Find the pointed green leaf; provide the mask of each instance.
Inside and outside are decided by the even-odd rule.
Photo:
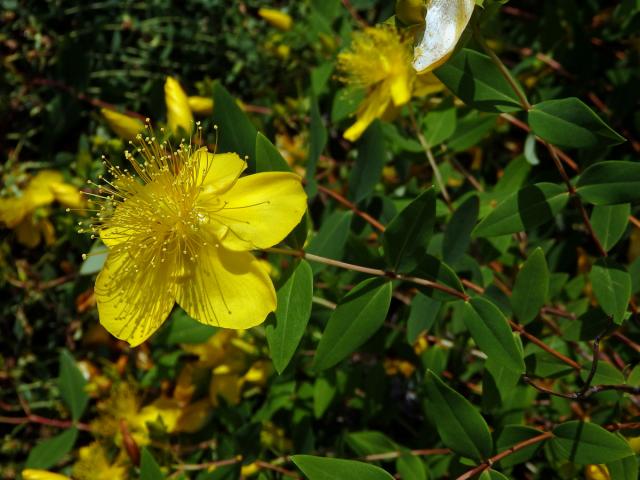
[[[259,172],[278,171],[289,172],[291,169],[278,150],[266,136],[259,132],[256,137],[256,143],[255,147],[256,157],[256,171]]]
[[[161,480],[165,478],[159,466],[154,458],[147,448],[143,448],[141,453],[140,476],[140,480]]]
[[[615,323],[621,324],[623,320],[631,294],[631,277],[624,267],[609,259],[599,259],[592,267],[589,277],[591,281],[594,294],[604,312],[613,317]]]
[[[507,425],[501,432],[496,443],[497,452],[502,452],[511,448],[519,443],[535,437],[542,433],[540,430],[522,425]],[[526,447],[503,458],[500,462],[501,467],[506,468],[514,466],[525,462],[532,458],[543,444],[543,441]]]
[[[317,349],[314,361],[315,370],[322,370],[337,364],[369,339],[382,325],[386,317],[390,305],[392,290],[392,284],[384,279],[374,278],[365,281],[359,284],[345,296],[331,316],[328,322]]]
[[[632,455],[619,460],[607,463],[607,466],[609,470],[611,480],[637,480],[639,477],[639,473],[638,460],[636,455]]]
[[[549,288],[549,273],[544,253],[542,249],[538,247],[531,254],[518,273],[513,290],[511,301],[511,305],[515,315],[521,324],[525,325],[531,322],[537,315],[540,309],[545,303]]]
[[[313,274],[311,266],[303,259],[297,266],[285,283],[277,292],[277,308],[275,314],[276,324],[267,326],[266,333],[272,360],[278,373],[282,373],[291,360],[304,333],[311,314],[313,290]]]
[[[427,470],[423,461],[419,456],[412,455],[410,452],[399,457],[396,461],[396,469],[402,480],[427,480]]]
[[[310,253],[337,260],[341,260],[344,254],[345,245],[349,233],[352,216],[352,211],[336,211],[326,218],[316,235],[310,241],[306,251]],[[314,263],[312,269],[315,275],[326,267],[324,264]]]
[[[533,106],[528,112],[528,122],[534,133],[553,144],[561,147],[576,148],[589,148],[599,146],[616,145],[626,140],[613,130],[592,110],[578,98],[571,97],[562,99],[544,101]]]
[[[59,357],[59,365],[60,363],[58,384],[61,395],[71,412],[73,420],[80,419],[88,404],[89,397],[84,390],[87,382],[82,373],[79,369],[72,355],[66,350],[62,350]]]
[[[570,421],[557,426],[553,431],[554,437],[551,441],[552,447],[559,458],[568,460],[574,463],[583,464],[598,464],[611,462],[625,458],[634,454],[627,442],[614,434],[595,424],[578,421]]]
[[[428,371],[425,383],[426,398],[425,407],[428,415],[436,425],[439,436],[444,444],[460,455],[479,461],[490,457],[493,447],[493,441],[488,427],[484,419],[472,404],[465,398],[457,392],[449,387],[436,375],[432,371]]]
[[[539,183],[534,185],[530,185],[509,196],[481,221],[473,231],[473,236],[485,237],[499,236],[532,229],[550,220],[563,209],[570,196],[564,187],[550,183]]]
[[[592,212],[591,221],[595,234],[600,241],[604,249],[608,252],[620,239],[626,230],[628,224],[631,211],[629,203],[624,204],[595,206]]]
[[[388,452],[397,450],[398,446],[395,442],[382,433],[377,431],[363,431],[357,432],[349,433],[346,438],[347,443],[355,453],[357,455],[361,457],[368,455]]]
[[[310,98],[311,104],[311,110],[310,115],[311,119],[310,128],[309,151],[306,168],[307,191],[310,197],[315,196],[316,185],[315,176],[317,168],[317,163],[327,142],[328,136],[320,112],[316,95],[312,93]]]
[[[419,264],[411,273],[411,275],[417,277],[435,282],[458,292],[464,293],[463,285],[453,269],[443,262],[431,255],[427,254],[422,257]],[[449,293],[423,285],[417,284],[415,286],[424,294],[436,300],[444,302],[455,300],[459,298]]]
[[[523,354],[517,345],[508,322],[503,313],[493,303],[483,298],[475,298],[464,304],[464,312],[463,319],[466,326],[477,345],[491,360],[498,363],[516,373],[524,373],[525,369]]]
[[[407,341],[412,345],[421,333],[430,330],[438,315],[442,302],[431,298],[421,293],[417,293],[411,302],[411,307],[409,317],[407,321]]]
[[[71,428],[55,436],[40,442],[30,451],[25,464],[25,468],[44,469],[49,469],[55,465],[66,455],[71,451],[76,441],[79,431],[75,428]]]
[[[471,240],[471,233],[477,221],[479,212],[479,200],[476,195],[472,195],[457,208],[446,228],[442,248],[443,258],[446,263],[453,264],[462,257],[469,247]]]
[[[414,200],[397,215],[392,220],[385,231],[382,241],[387,262],[394,271],[411,271],[417,266],[420,259],[426,252],[429,241],[433,233],[436,213],[435,191],[431,187]]]
[[[593,164],[580,175],[576,185],[578,193],[582,199],[595,205],[614,205],[628,202],[632,203],[640,201],[640,162],[620,161],[608,161]]]
[[[295,464],[306,476],[310,480],[343,480],[347,479],[370,480],[393,480],[393,477],[386,471],[376,466],[361,462],[349,460],[312,456],[308,455],[295,455],[290,458]]]
[[[386,158],[385,143],[380,121],[376,121],[368,127],[358,143],[358,153],[355,164],[349,176],[349,197],[353,202],[357,203],[369,196],[380,179],[383,168],[386,162]]]

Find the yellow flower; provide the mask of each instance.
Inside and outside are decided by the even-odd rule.
[[[60,172],[49,170],[44,170],[39,172],[31,179],[21,196],[4,199],[0,199],[0,223],[4,223],[7,227],[15,230],[18,242],[30,248],[36,247],[43,238],[46,244],[52,244],[55,240],[55,230],[52,223],[47,219],[48,211],[43,208],[56,201],[70,208],[81,208],[84,204],[81,194],[76,187],[64,182],[64,177]]]
[[[213,99],[208,97],[196,96],[189,96],[187,100],[190,109],[195,115],[204,116],[208,116],[213,113],[214,103]]]
[[[427,6],[424,22],[424,34],[414,51],[413,65],[416,71],[423,73],[433,70],[444,63],[450,56],[459,40],[471,17],[475,6],[475,0],[431,0]]]
[[[98,442],[94,442],[89,445],[79,449],[79,460],[74,464],[72,473],[75,480],[126,480],[129,478],[126,467],[124,466],[122,457],[118,458],[113,462],[110,461],[104,448]]]
[[[247,165],[236,153],[213,154],[202,148],[194,151],[191,145],[182,144],[175,150],[167,142],[157,143],[152,131],[136,150],[140,157],[124,152],[142,182],[127,170],[109,165],[113,180],[100,188],[104,196],[97,201],[98,214],[93,220],[91,231],[98,234],[108,248],[108,258],[96,281],[95,291],[100,321],[109,332],[135,346],[145,341],[166,319],[176,302],[193,318],[203,323],[225,328],[244,329],[260,324],[276,306],[275,290],[270,279],[249,250],[267,248],[281,241],[299,222],[306,209],[306,197],[299,176],[284,172],[269,172],[239,177]]]
[[[586,480],[609,480],[611,479],[609,471],[607,466],[603,464],[590,464],[585,467],[585,476]]]
[[[107,124],[116,135],[126,140],[134,140],[137,134],[144,130],[144,124],[140,119],[123,114],[111,109],[103,108],[100,111]]]
[[[247,465],[243,465],[241,468],[241,477],[243,478],[247,478],[256,475],[260,470],[260,466],[255,462],[252,463]]]
[[[400,374],[407,378],[409,378],[414,372],[416,367],[411,363],[405,360],[393,359],[386,358],[384,361],[384,367],[386,375],[392,376]]]
[[[261,17],[271,25],[283,31],[287,31],[291,29],[293,21],[291,17],[285,13],[278,10],[265,8],[260,8],[258,11],[258,15]]]
[[[49,472],[44,470],[32,469],[26,469],[21,472],[23,480],[72,480],[68,477],[60,474]]]
[[[188,135],[191,133],[194,125],[194,120],[187,96],[180,84],[174,77],[168,77],[164,86],[165,100],[167,108],[167,121],[169,129],[174,135],[181,133]]]
[[[211,379],[209,394],[209,398],[213,407],[219,406],[219,398],[222,397],[228,405],[237,405],[240,401],[240,397],[243,381],[240,375],[233,373],[218,373],[214,372]]]
[[[350,49],[338,55],[338,68],[344,75],[344,81],[352,85],[367,89],[366,97],[359,107],[356,114],[357,120],[344,134],[344,138],[353,141],[357,140],[371,123],[377,118],[383,118],[408,102],[411,97],[415,74],[411,66],[410,49],[411,39],[388,25],[368,29],[354,34]]]

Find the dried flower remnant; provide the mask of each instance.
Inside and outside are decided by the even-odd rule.
[[[299,177],[291,173],[269,172],[240,177],[247,164],[236,153],[215,154],[182,142],[176,149],[167,141],[159,141],[149,126],[147,137],[139,136],[135,151],[124,153],[134,171],[105,163],[112,178],[98,186],[98,194],[93,194],[97,214],[86,226],[82,221],[80,230],[101,238],[108,249],[108,258],[96,281],[95,290],[100,321],[109,332],[135,346],[145,341],[165,320],[176,302],[192,317],[203,323],[226,328],[243,329],[260,324],[277,304],[272,281],[250,251],[270,247],[281,241],[299,222],[306,209],[306,197]]]

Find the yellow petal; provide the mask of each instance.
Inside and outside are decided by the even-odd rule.
[[[372,90],[363,101],[359,107],[356,115],[357,121],[343,133],[343,137],[352,142],[358,140],[363,133],[374,120],[383,116],[388,107],[391,102],[391,98],[389,92],[380,86]]]
[[[174,297],[172,293],[172,273],[166,263],[137,272],[131,272],[132,264],[127,250],[111,249],[105,265],[96,280],[95,292],[100,323],[114,336],[136,346],[143,342],[157,330],[169,314],[174,304]]]
[[[419,97],[425,96],[430,94],[437,93],[444,90],[444,85],[432,72],[428,72],[428,73],[417,75],[414,83],[413,94],[414,96]]]
[[[276,302],[275,290],[269,277],[259,265],[256,259],[249,252],[234,252],[211,246],[201,250],[199,259],[194,268],[193,277],[178,285],[176,299],[180,306],[193,318],[203,323],[225,328],[238,329],[250,328],[263,322],[268,314],[275,310]]]
[[[9,228],[13,228],[20,223],[31,208],[27,199],[23,195],[22,197],[8,198],[0,199],[0,223],[4,223]]]
[[[22,220],[15,228],[17,241],[28,248],[35,248],[40,243],[41,235],[39,225],[37,225],[32,215],[29,215]]]
[[[239,374],[228,374],[226,375],[214,375],[211,380],[209,392],[210,400],[214,407],[219,404],[219,397],[222,397],[229,405],[237,405],[240,400],[240,395],[242,384]]]
[[[194,159],[197,164],[198,179],[197,183],[201,183],[204,194],[213,193],[219,194],[229,190],[238,179],[240,175],[247,167],[247,163],[243,160],[235,153],[213,154],[208,152],[206,148],[201,148],[194,153]]]
[[[405,25],[412,25],[422,23],[424,20],[425,4],[425,0],[397,0],[396,5],[396,17],[402,21]]]
[[[100,111],[107,124],[116,135],[125,140],[133,141],[136,137],[136,135],[144,130],[145,126],[143,122],[140,119],[126,115],[110,109],[102,108]]]
[[[30,182],[24,193],[25,198],[29,201],[32,209],[50,204],[56,199],[51,188],[51,185],[65,182],[63,176],[60,172],[49,170],[44,170],[37,173]]]
[[[77,188],[67,183],[51,183],[50,188],[56,200],[65,206],[72,208],[81,208],[84,204],[83,198]]]
[[[141,409],[136,418],[143,424],[150,422],[159,422],[163,424],[167,432],[172,432],[174,431],[181,413],[181,409],[177,400],[168,398],[162,398],[162,397]]]
[[[414,75],[416,74],[411,74],[407,69],[406,71],[395,76],[391,81],[390,90],[391,88],[391,96],[394,106],[401,106],[405,104],[410,100]]]
[[[192,132],[194,121],[192,113],[189,104],[187,96],[178,81],[172,77],[168,77],[164,87],[166,107],[167,107],[167,120],[168,126],[171,132],[176,135],[181,133],[188,135]]]
[[[476,0],[431,0],[427,7],[424,36],[415,48],[413,65],[416,71],[423,73],[434,69],[445,61],[448,56],[452,53],[472,15]]]
[[[283,240],[300,221],[306,209],[306,196],[299,176],[286,172],[266,172],[247,176],[239,179],[234,186],[220,197],[224,206],[220,211],[211,214],[211,219],[227,227],[228,231],[222,242],[225,247],[232,250],[240,251],[270,247]]]
[[[261,17],[271,25],[283,31],[287,31],[291,29],[293,21],[291,17],[285,13],[278,10],[265,8],[260,8],[258,11],[258,15]]]
[[[68,477],[60,474],[49,472],[44,470],[32,469],[26,469],[21,472],[23,480],[72,480]]]
[[[191,110],[195,115],[205,116],[209,116],[213,113],[214,103],[213,99],[208,97],[196,96],[188,96],[188,103]]]

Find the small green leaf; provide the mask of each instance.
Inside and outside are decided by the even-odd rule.
[[[213,95],[215,107],[212,118],[213,122],[219,126],[219,135],[217,147],[217,151],[221,153],[234,152],[243,157],[248,156],[248,169],[252,172],[256,172],[255,151],[257,130],[245,113],[241,110],[236,101],[220,83],[215,83],[213,90]]]
[[[509,449],[519,443],[535,437],[543,432],[534,428],[521,425],[507,425],[501,432],[496,443],[497,452],[502,452]],[[526,447],[503,458],[500,462],[501,468],[508,468],[525,462],[532,458],[543,444],[543,442],[540,442]]]
[[[524,373],[525,366],[522,352],[517,345],[508,322],[503,313],[493,303],[483,298],[475,298],[464,304],[464,312],[463,319],[466,326],[477,345],[489,358],[516,373]]]
[[[411,307],[409,317],[407,323],[407,341],[412,345],[421,333],[430,330],[438,315],[442,302],[431,298],[421,293],[417,293],[411,302]]]
[[[420,457],[408,453],[400,456],[396,461],[396,469],[402,480],[427,480],[427,471],[424,463]]]
[[[439,436],[444,444],[460,455],[480,461],[490,457],[493,447],[493,441],[488,427],[484,419],[472,404],[465,398],[457,392],[449,387],[436,375],[432,371],[428,371],[425,383],[426,397],[425,408],[428,415],[436,425]]]
[[[140,476],[140,480],[161,480],[165,478],[159,466],[154,458],[147,448],[143,448],[141,453]]]
[[[533,106],[528,112],[528,122],[534,133],[553,144],[561,147],[576,148],[588,148],[600,146],[616,145],[626,140],[613,130],[594,112],[578,98],[571,97],[562,99],[544,101]]]
[[[337,91],[333,99],[331,114],[331,122],[336,123],[348,117],[357,111],[359,105],[365,96],[365,90],[361,88],[347,87]]]
[[[439,145],[449,139],[454,133],[456,129],[457,117],[457,111],[451,101],[443,101],[443,103],[436,108],[428,111],[423,120],[424,132],[425,139],[430,147],[434,147]]]
[[[453,93],[467,104],[481,111],[502,113],[523,110],[518,97],[491,58],[479,52],[467,48],[463,48],[434,73]]]
[[[349,433],[346,438],[347,443],[358,456],[362,457],[368,455],[390,452],[398,450],[398,445],[381,432],[375,431],[363,431],[357,432]]]
[[[381,126],[379,121],[375,121],[366,130],[358,143],[358,155],[354,166],[349,177],[349,197],[353,202],[357,203],[368,197],[371,193],[379,180],[384,166],[386,162],[385,142]]]
[[[392,284],[384,279],[374,278],[365,281],[359,284],[346,295],[330,317],[317,349],[314,361],[315,370],[323,370],[337,364],[365,342],[378,330],[383,323],[390,305],[392,290]]]
[[[568,460],[574,463],[583,464],[598,464],[611,462],[625,458],[633,454],[629,444],[624,440],[593,423],[587,423],[579,421],[570,421],[557,426],[553,431],[554,437],[551,441],[551,445],[559,458]]]
[[[188,344],[197,344],[206,342],[219,328],[209,325],[205,325],[190,317],[187,313],[179,309],[172,314],[171,319],[159,338],[167,345]]]
[[[256,171],[259,172],[280,171],[287,172],[291,171],[291,169],[278,150],[266,136],[259,132],[256,137],[256,143],[255,147],[256,157]]]
[[[611,480],[637,480],[639,477],[639,473],[638,460],[636,455],[632,455],[619,460],[607,463]]]
[[[476,111],[468,115],[458,122],[456,129],[453,135],[448,139],[447,143],[448,149],[454,152],[464,151],[478,144],[495,127],[496,123],[497,115],[490,114],[478,115]]]
[[[640,162],[620,161],[608,161],[593,164],[580,175],[576,185],[578,193],[582,199],[595,205],[612,205],[630,202],[634,203],[640,201]]]
[[[511,305],[514,312],[521,324],[525,325],[531,322],[537,315],[540,309],[545,303],[549,288],[549,282],[550,276],[543,250],[538,247],[531,254],[518,273],[513,290],[511,301]]]
[[[352,211],[336,211],[326,218],[316,235],[310,241],[306,251],[310,253],[337,260],[341,260],[344,254],[345,245],[349,233],[352,216]],[[315,275],[327,266],[323,264],[315,263],[311,266]]]
[[[509,480],[509,477],[507,477],[503,474],[495,470],[491,469],[487,470],[486,470],[477,478],[480,480]]]
[[[471,239],[471,233],[477,221],[479,212],[479,200],[476,195],[472,195],[457,208],[445,230],[442,248],[443,258],[446,263],[453,264],[463,256],[469,246]]]
[[[530,185],[509,196],[481,221],[473,231],[473,236],[486,237],[499,236],[532,229],[550,220],[563,209],[568,200],[569,195],[565,188],[551,183],[539,183],[534,185]]]
[[[386,260],[394,271],[400,271],[404,272],[413,270],[417,266],[420,259],[426,252],[429,241],[433,233],[436,213],[435,191],[431,187],[414,200],[397,215],[392,220],[385,231],[382,241]]]
[[[59,365],[60,363],[58,384],[61,395],[71,412],[73,420],[80,419],[88,404],[89,398],[84,389],[87,383],[87,381],[78,367],[72,355],[66,350],[62,350],[59,357]]]
[[[595,206],[592,212],[591,221],[595,234],[600,241],[604,249],[608,252],[620,239],[626,230],[628,224],[631,211],[629,203],[624,204]]]
[[[306,455],[295,455],[290,458],[302,472],[307,476],[309,480],[343,480],[347,479],[370,480],[392,480],[393,478],[388,472],[376,466],[361,462],[349,460],[321,457]]]
[[[304,333],[311,314],[313,290],[313,274],[311,266],[303,259],[297,266],[285,283],[277,292],[277,308],[275,314],[276,324],[267,326],[266,333],[272,360],[278,373],[282,373],[291,360]]]
[[[313,395],[313,409],[315,418],[321,418],[326,410],[328,408],[336,394],[336,387],[335,382],[324,376],[322,376],[317,378],[314,384]]]
[[[309,151],[306,168],[307,191],[310,197],[315,196],[315,191],[316,187],[315,176],[317,168],[317,163],[327,142],[328,136],[320,112],[316,95],[312,93],[310,98],[311,104],[311,109],[310,116],[311,118],[310,127]]]
[[[75,428],[70,428],[62,433],[46,440],[40,442],[30,451],[25,464],[25,468],[44,469],[49,469],[55,465],[66,455],[71,451],[76,441],[79,431]]]
[[[612,316],[615,324],[621,324],[623,320],[631,294],[631,277],[624,267],[609,259],[599,259],[592,267],[589,277],[592,284],[593,291],[600,306],[605,313]]]
[[[411,275],[438,283],[458,292],[464,293],[463,285],[453,269],[443,262],[431,255],[427,254],[422,257],[418,266],[411,273]],[[414,285],[424,294],[436,300],[444,302],[458,299],[457,297],[447,292],[443,292],[439,290],[419,284]]]

